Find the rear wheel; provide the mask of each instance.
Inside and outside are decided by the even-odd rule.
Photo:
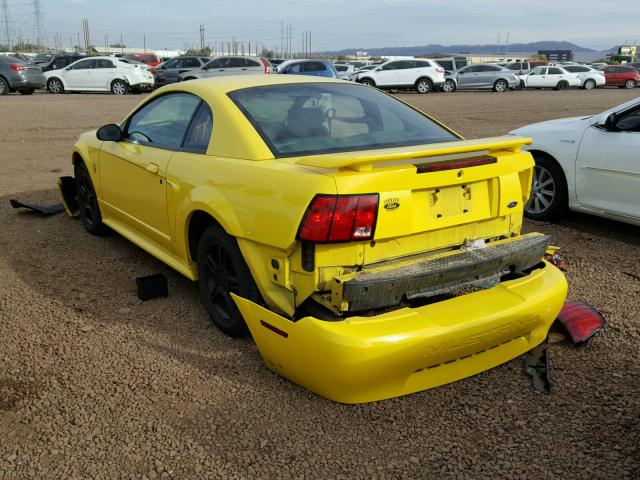
[[[204,232],[199,242],[197,252],[197,263],[200,291],[207,310],[213,323],[226,334],[233,337],[239,337],[247,334],[248,330],[245,321],[229,293],[233,293],[258,304],[262,303],[260,294],[234,238],[229,236],[221,227],[213,226]]]
[[[375,87],[375,83],[370,79],[367,78],[362,80],[358,83],[372,87]]]
[[[456,86],[455,82],[451,79],[447,79],[444,84],[442,88],[442,90],[446,93],[452,93],[456,91]]]
[[[593,79],[589,79],[585,81],[583,85],[584,89],[589,90],[593,89],[596,87],[596,83]]]
[[[0,96],[8,94],[10,89],[8,82],[3,78],[0,78]]]
[[[542,154],[534,153],[535,164],[533,174],[533,179],[530,198],[524,208],[526,216],[531,219],[548,221],[558,218],[566,211],[568,195],[567,190],[566,180],[561,168],[552,158]]]
[[[433,88],[432,82],[428,79],[426,78],[422,78],[417,81],[415,85],[415,90],[420,94],[427,94],[431,92]]]
[[[63,93],[64,91],[64,87],[60,79],[53,77],[55,78],[50,78],[47,82],[47,90],[52,93],[57,94]]]
[[[124,95],[128,93],[129,89],[128,85],[122,80],[114,80],[111,85],[111,92],[116,95]]]
[[[559,81],[555,89],[558,90],[564,90],[568,88],[568,82],[562,80],[560,81]]]
[[[94,235],[102,235],[108,232],[107,226],[102,223],[102,219],[97,197],[89,172],[84,162],[80,162],[75,167],[76,192],[79,209],[80,219],[82,223],[88,232]]]
[[[496,92],[500,92],[498,93],[504,92],[508,89],[508,85],[507,81],[503,79],[498,79],[494,84],[493,90]]]
[[[624,87],[628,89],[632,89],[636,87],[636,82],[632,79],[630,79],[625,82]]]

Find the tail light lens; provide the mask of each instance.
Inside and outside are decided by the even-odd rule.
[[[605,321],[602,315],[592,307],[582,302],[568,302],[563,307],[558,317],[558,321],[565,327],[571,338],[574,344],[579,345],[583,344],[605,326]]]
[[[269,63],[263,58],[260,59],[263,65],[264,70],[264,74],[270,74],[270,70]]]
[[[436,70],[435,68],[436,72],[443,74],[444,74],[444,69],[442,68],[436,68]]]
[[[465,168],[497,163],[497,158],[490,156],[481,156],[479,157],[467,158],[456,160],[420,164],[416,165],[417,169],[417,173],[426,173]]]
[[[23,71],[27,69],[24,66],[20,65],[11,65],[10,68],[11,70],[18,71]]]
[[[298,239],[316,243],[345,242],[372,239],[374,234],[379,200],[378,194],[370,194],[366,195],[317,195],[311,203],[306,212],[298,232]]]

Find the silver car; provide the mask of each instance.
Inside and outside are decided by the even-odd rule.
[[[250,74],[271,73],[271,65],[267,60],[260,57],[248,56],[225,56],[215,58],[199,69],[186,71],[178,75],[178,81],[182,81],[220,76]]]
[[[154,75],[156,88],[157,87],[177,82],[180,74],[191,70],[200,69],[212,59],[208,57],[190,56],[181,56],[169,60],[157,66],[150,69]]]
[[[456,81],[455,89],[462,90],[489,89],[498,92],[502,92],[512,89],[519,88],[520,84],[518,79],[512,70],[493,64],[475,64],[463,68],[457,71],[452,78]]]
[[[40,67],[29,64],[19,59],[8,56],[0,56],[0,96],[14,91],[18,91],[22,94],[27,95],[32,94],[36,89],[45,87],[45,77]]]

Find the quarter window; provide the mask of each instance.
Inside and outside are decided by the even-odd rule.
[[[205,153],[208,147],[211,138],[213,119],[211,109],[205,102],[201,102],[200,106],[192,120],[186,135],[183,146],[185,150],[193,151],[199,153]]]
[[[167,94],[154,100],[144,106],[130,117],[126,130],[125,137],[130,141],[156,147],[176,149],[180,147],[192,117],[201,100],[194,95],[182,93]]]
[[[302,71],[305,72],[318,72],[325,71],[326,69],[325,65],[323,63],[319,62],[307,62],[302,64]]]
[[[558,68],[549,68],[549,75],[560,75],[564,72]]]
[[[89,69],[93,67],[94,61],[95,60],[86,60],[78,62],[72,66],[72,70]]]

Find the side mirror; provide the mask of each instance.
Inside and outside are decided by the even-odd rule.
[[[607,131],[616,131],[617,129],[616,127],[617,117],[616,113],[612,113],[607,116],[607,117],[605,121],[604,126]]]
[[[119,126],[115,124],[108,124],[98,129],[96,133],[97,138],[102,141],[110,141],[117,142],[122,140],[122,132]]]

